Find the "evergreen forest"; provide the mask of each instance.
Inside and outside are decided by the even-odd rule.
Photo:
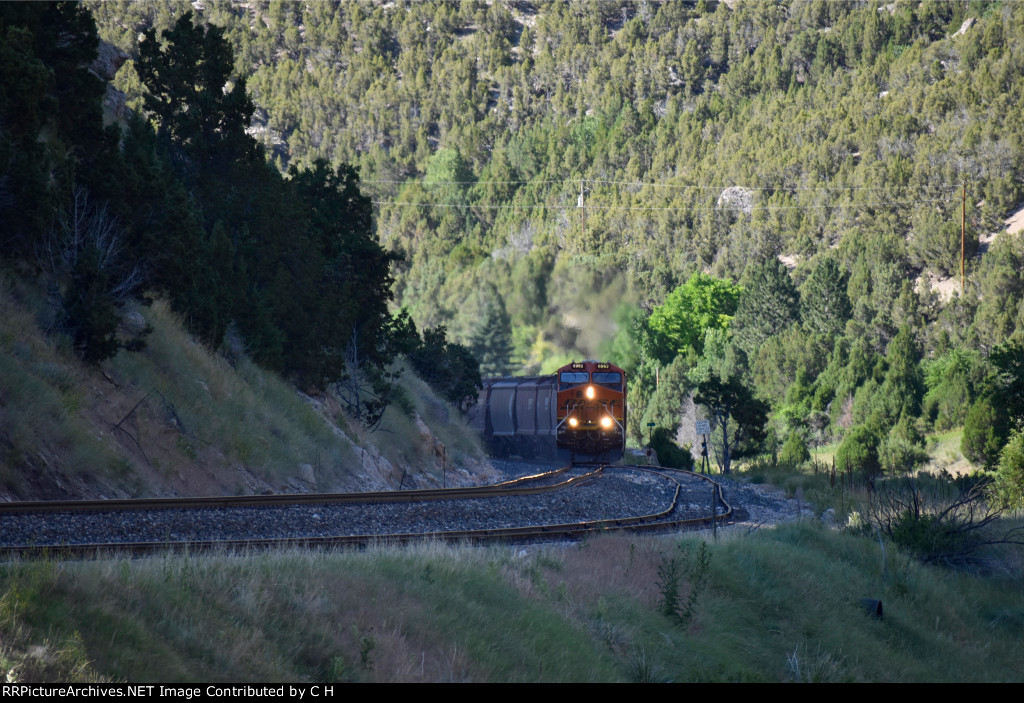
[[[59,312],[54,319],[86,360],[97,361],[146,341],[117,334],[118,304],[127,296],[165,296],[201,341],[228,354],[240,348],[305,388],[339,384],[354,412],[372,424],[388,402],[391,361],[402,353],[457,406],[472,399],[477,363],[483,375],[544,373],[582,356],[610,360],[630,371],[631,440],[645,443],[649,422],[673,436],[690,397],[715,423],[714,456],[726,472],[733,457],[764,451],[798,463],[816,446],[834,444],[837,463],[873,472],[910,469],[924,461],[926,434],[963,426],[963,452],[975,465],[996,471],[1002,497],[1021,503],[1024,470],[1024,238],[1006,227],[1024,199],[1024,3],[995,0],[724,2],[469,0],[461,2],[148,2],[0,5],[0,213],[5,267],[50,280]],[[123,52],[111,84],[121,93],[116,120],[104,115],[104,84],[89,67],[101,40]]]

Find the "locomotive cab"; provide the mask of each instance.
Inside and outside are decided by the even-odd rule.
[[[625,372],[620,368],[608,363],[589,360],[572,363],[559,369],[557,375],[556,439],[558,447],[571,453],[612,458],[621,456],[625,445],[626,401]]]

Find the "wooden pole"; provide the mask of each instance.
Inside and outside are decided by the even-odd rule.
[[[578,200],[578,206],[581,211],[581,218],[582,238],[585,242],[586,226],[585,201],[584,190],[584,182],[581,178],[580,185],[580,192]]]
[[[962,186],[962,207],[961,230],[961,280],[962,296],[965,292],[965,221],[966,199],[966,182],[964,182]]]

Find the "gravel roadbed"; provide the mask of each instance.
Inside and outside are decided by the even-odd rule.
[[[0,546],[122,543],[127,542],[170,542],[196,540],[233,540],[259,538],[292,538],[358,535],[378,535],[475,530],[620,519],[663,512],[670,507],[677,485],[666,477],[622,469],[609,469],[602,475],[582,483],[539,495],[494,497],[479,499],[384,503],[326,504],[260,507],[107,511],[0,515]],[[680,499],[681,507],[706,514],[708,501],[699,497],[711,492],[699,479],[694,485],[694,500]]]

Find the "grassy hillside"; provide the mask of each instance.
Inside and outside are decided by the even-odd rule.
[[[0,567],[0,664],[18,680],[259,681],[1020,681],[1024,618],[1021,553],[1002,555],[1003,573],[983,578],[923,566],[905,554],[889,550],[886,576],[877,541],[806,522],[744,535],[734,532],[707,546],[707,570],[696,570],[701,538],[601,537],[576,546],[464,548],[435,545],[332,553],[286,552],[242,556],[162,557],[71,563],[6,564]],[[674,558],[678,566],[680,607],[689,602],[695,575],[699,576],[692,617],[685,623],[661,613],[668,586],[665,565]],[[869,617],[861,603],[864,597],[883,601],[884,618]]]
[[[53,313],[41,291],[29,285],[0,284],[0,313],[5,321],[0,336],[0,449],[0,494],[10,499],[109,496],[192,495],[397,488],[405,472],[405,487],[438,483],[442,467],[436,463],[435,444],[445,443],[452,464],[464,469],[458,480],[470,480],[466,470],[487,471],[476,442],[455,411],[433,397],[426,386],[406,372],[401,400],[388,410],[381,431],[371,434],[347,418],[330,394],[310,399],[250,361],[239,346],[217,354],[193,340],[163,302],[131,310],[153,327],[146,349],[138,353],[122,353],[94,368],[77,359],[66,336],[46,333]]]

